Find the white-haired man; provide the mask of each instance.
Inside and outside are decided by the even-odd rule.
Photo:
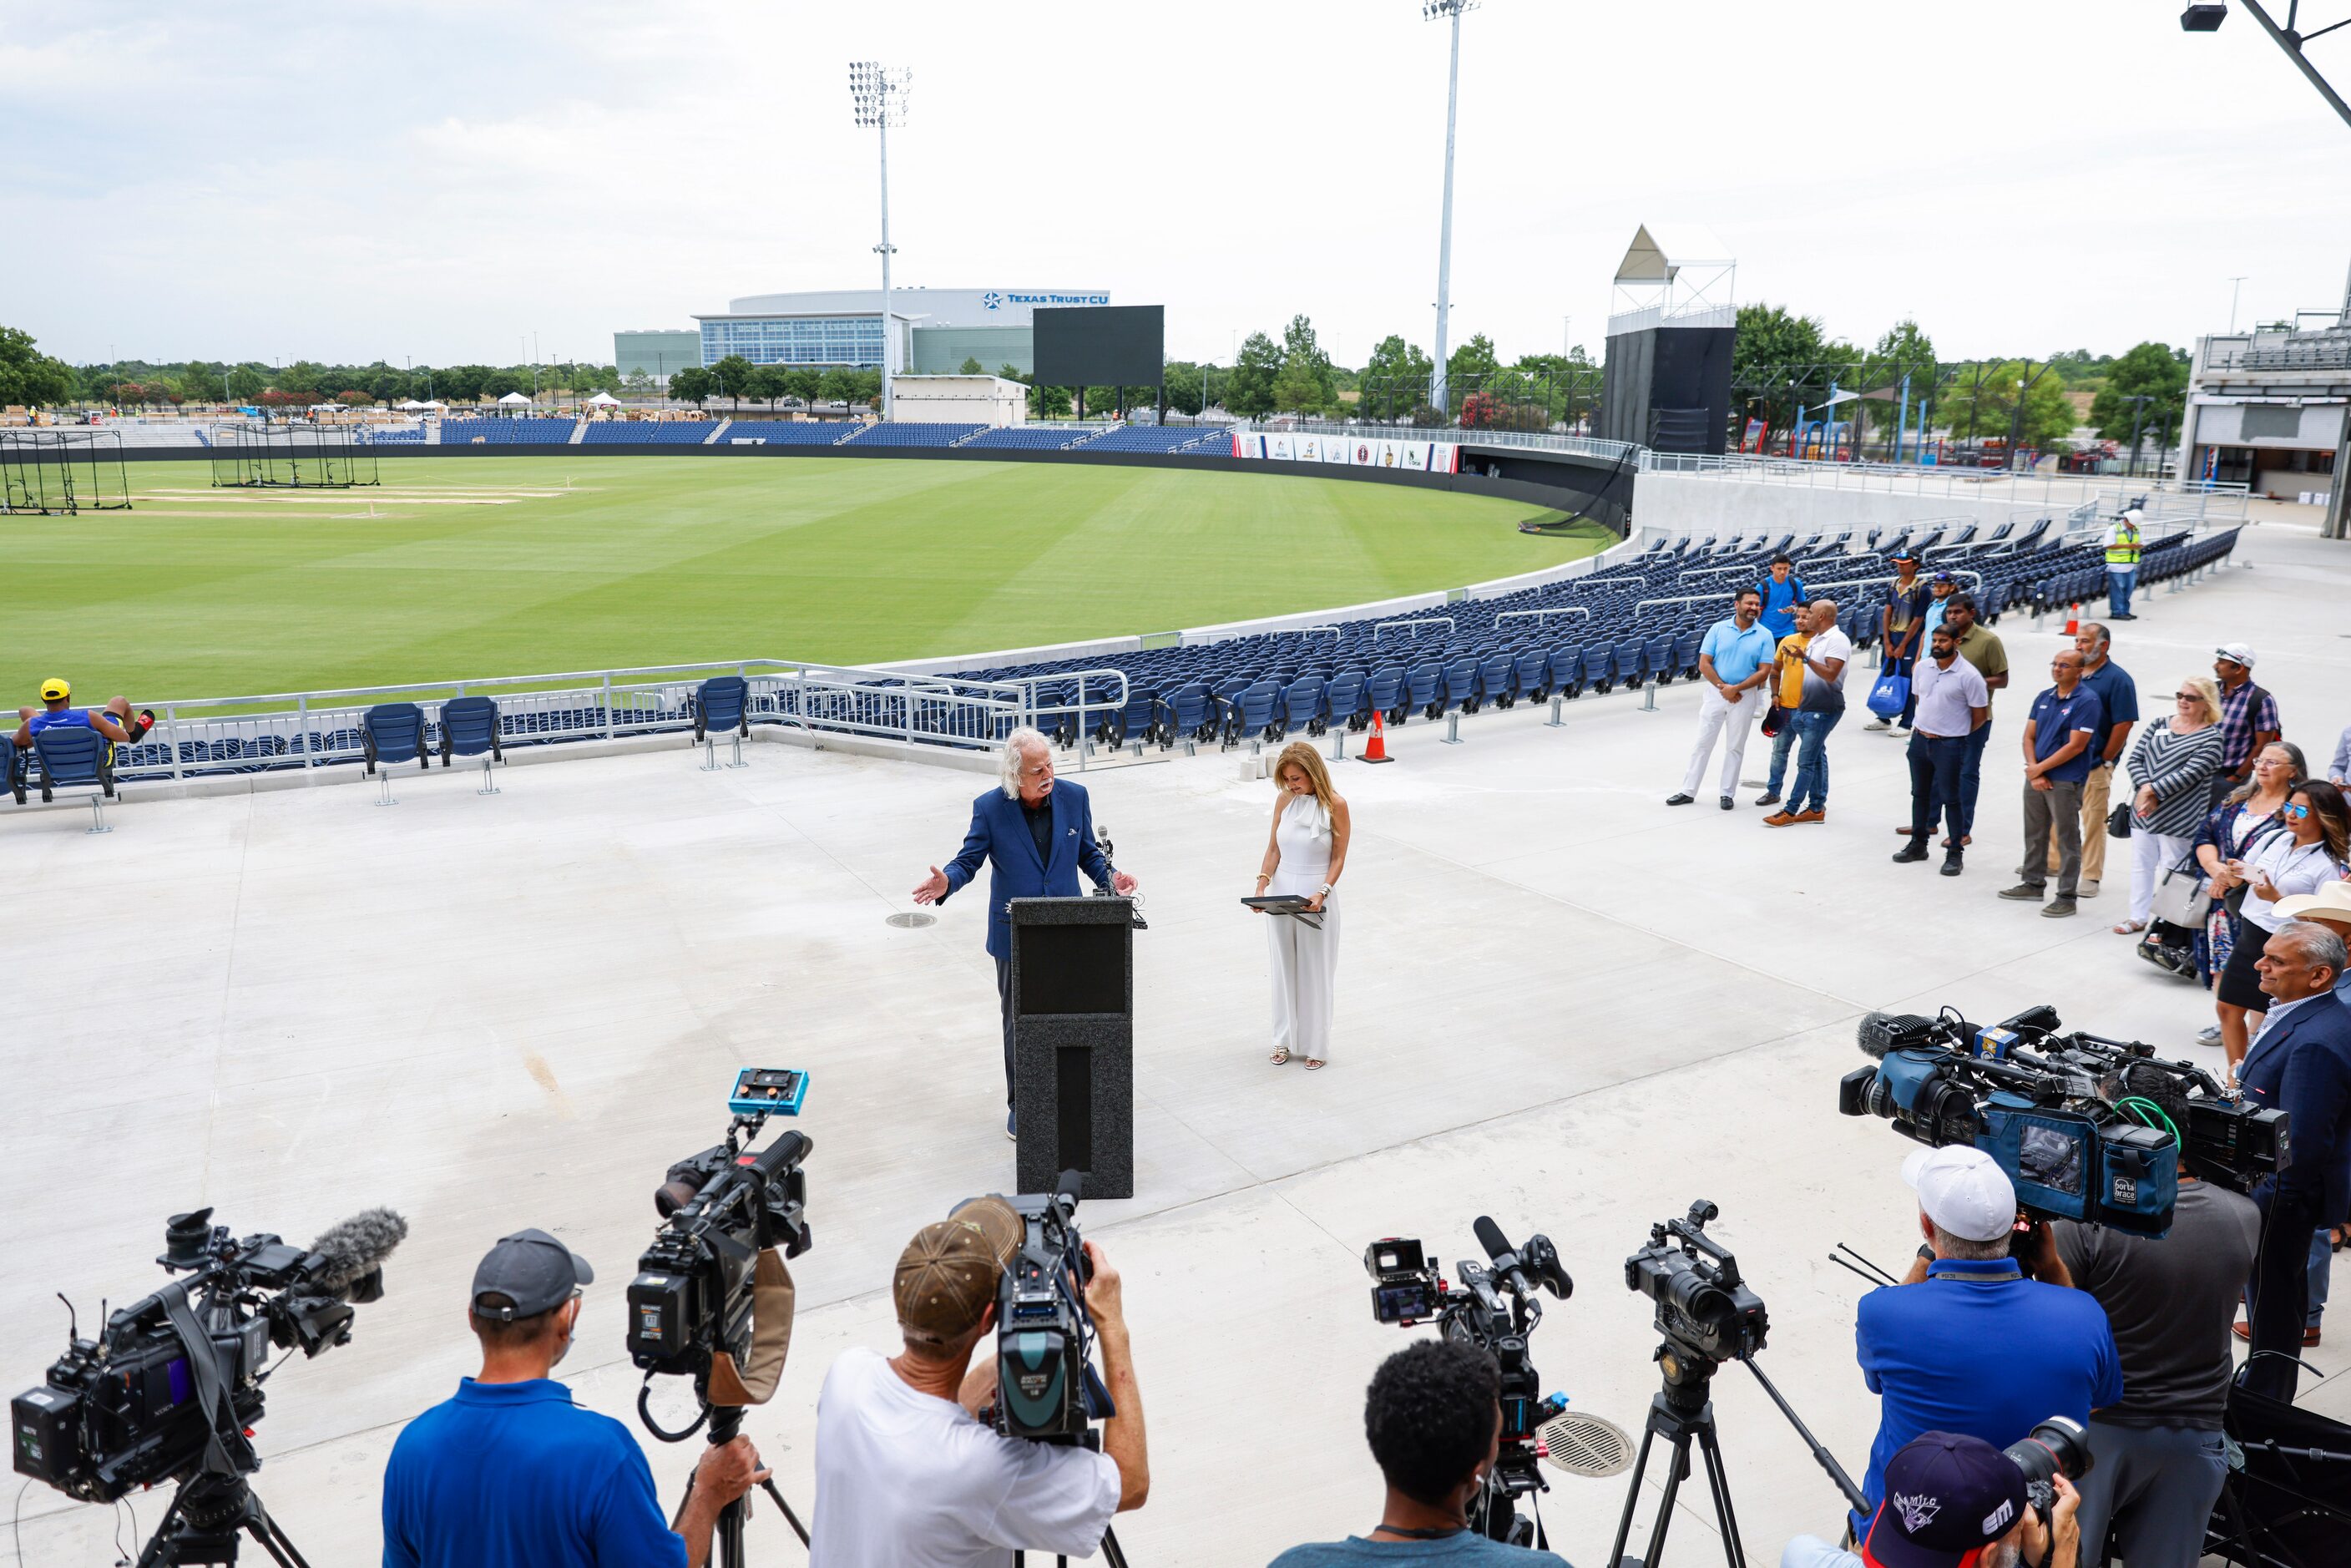
[[[977,876],[983,862],[992,867],[986,948],[995,961],[1001,1016],[1008,1103],[1007,1136],[1017,1137],[1014,1073],[1008,901],[1015,898],[1078,895],[1081,868],[1095,884],[1125,895],[1136,890],[1137,879],[1112,869],[1096,842],[1087,792],[1081,785],[1056,783],[1050,743],[1035,728],[1021,727],[1008,737],[1001,752],[1000,785],[977,798],[963,849],[946,867],[932,866],[929,876],[912,891],[917,904],[942,903]]]

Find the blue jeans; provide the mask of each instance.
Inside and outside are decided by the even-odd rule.
[[[1774,737],[1766,792],[1774,795],[1781,794],[1791,753],[1796,738],[1795,720],[1798,716],[1791,713],[1784,717],[1781,731]]]
[[[2329,1291],[2332,1250],[2329,1229],[2322,1228],[2314,1231],[2307,1265],[2307,1290],[2305,1313],[2305,1327],[2314,1330],[2319,1328]]]
[[[1824,746],[1828,736],[1844,716],[1842,712],[1799,712],[1789,716],[1788,727],[1800,740],[1794,784],[1783,808],[1792,814],[1804,810],[1825,810],[1829,774]]]
[[[1955,850],[1963,832],[1960,780],[1968,741],[1965,737],[1932,737],[1914,732],[1908,743],[1907,755],[1912,784],[1911,835],[1914,844],[1923,842],[1932,831],[1938,815],[1944,819]]]
[[[1973,729],[1966,739],[1959,778],[1959,833],[1963,836],[1970,833],[1980,789],[1981,758],[1994,726],[1988,717],[1983,725]]]
[[[2109,612],[2116,615],[2128,614],[2137,575],[2137,567],[2124,570],[2107,569]]]

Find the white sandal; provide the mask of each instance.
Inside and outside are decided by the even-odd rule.
[[[1272,1052],[1270,1059],[1272,1065],[1286,1065],[1291,1058],[1292,1053],[1287,1049],[1278,1049]]]
[[[2148,922],[2137,920],[2126,920],[2114,925],[2111,930],[2116,935],[2133,935],[2140,933],[2147,929]]]

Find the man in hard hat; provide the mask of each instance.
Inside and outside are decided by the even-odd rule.
[[[52,727],[88,727],[116,743],[131,743],[144,736],[154,721],[152,710],[141,710],[135,717],[126,698],[117,695],[99,709],[77,708],[70,706],[71,687],[63,677],[54,677],[45,681],[41,688],[42,708],[23,707],[18,710],[21,724],[12,737],[16,747],[31,748],[35,734]]]
[[[2137,619],[2129,610],[2141,553],[2141,525],[2144,514],[2135,507],[2125,509],[2105,532],[2105,546],[2110,619],[2126,621]]]

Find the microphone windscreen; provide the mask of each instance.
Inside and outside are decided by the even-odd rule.
[[[408,1234],[406,1219],[387,1207],[374,1207],[355,1214],[321,1231],[310,1249],[325,1261],[313,1277],[323,1288],[341,1291],[381,1265]]]
[[[1491,1260],[1515,1250],[1490,1217],[1479,1216],[1473,1223],[1473,1232]]]

